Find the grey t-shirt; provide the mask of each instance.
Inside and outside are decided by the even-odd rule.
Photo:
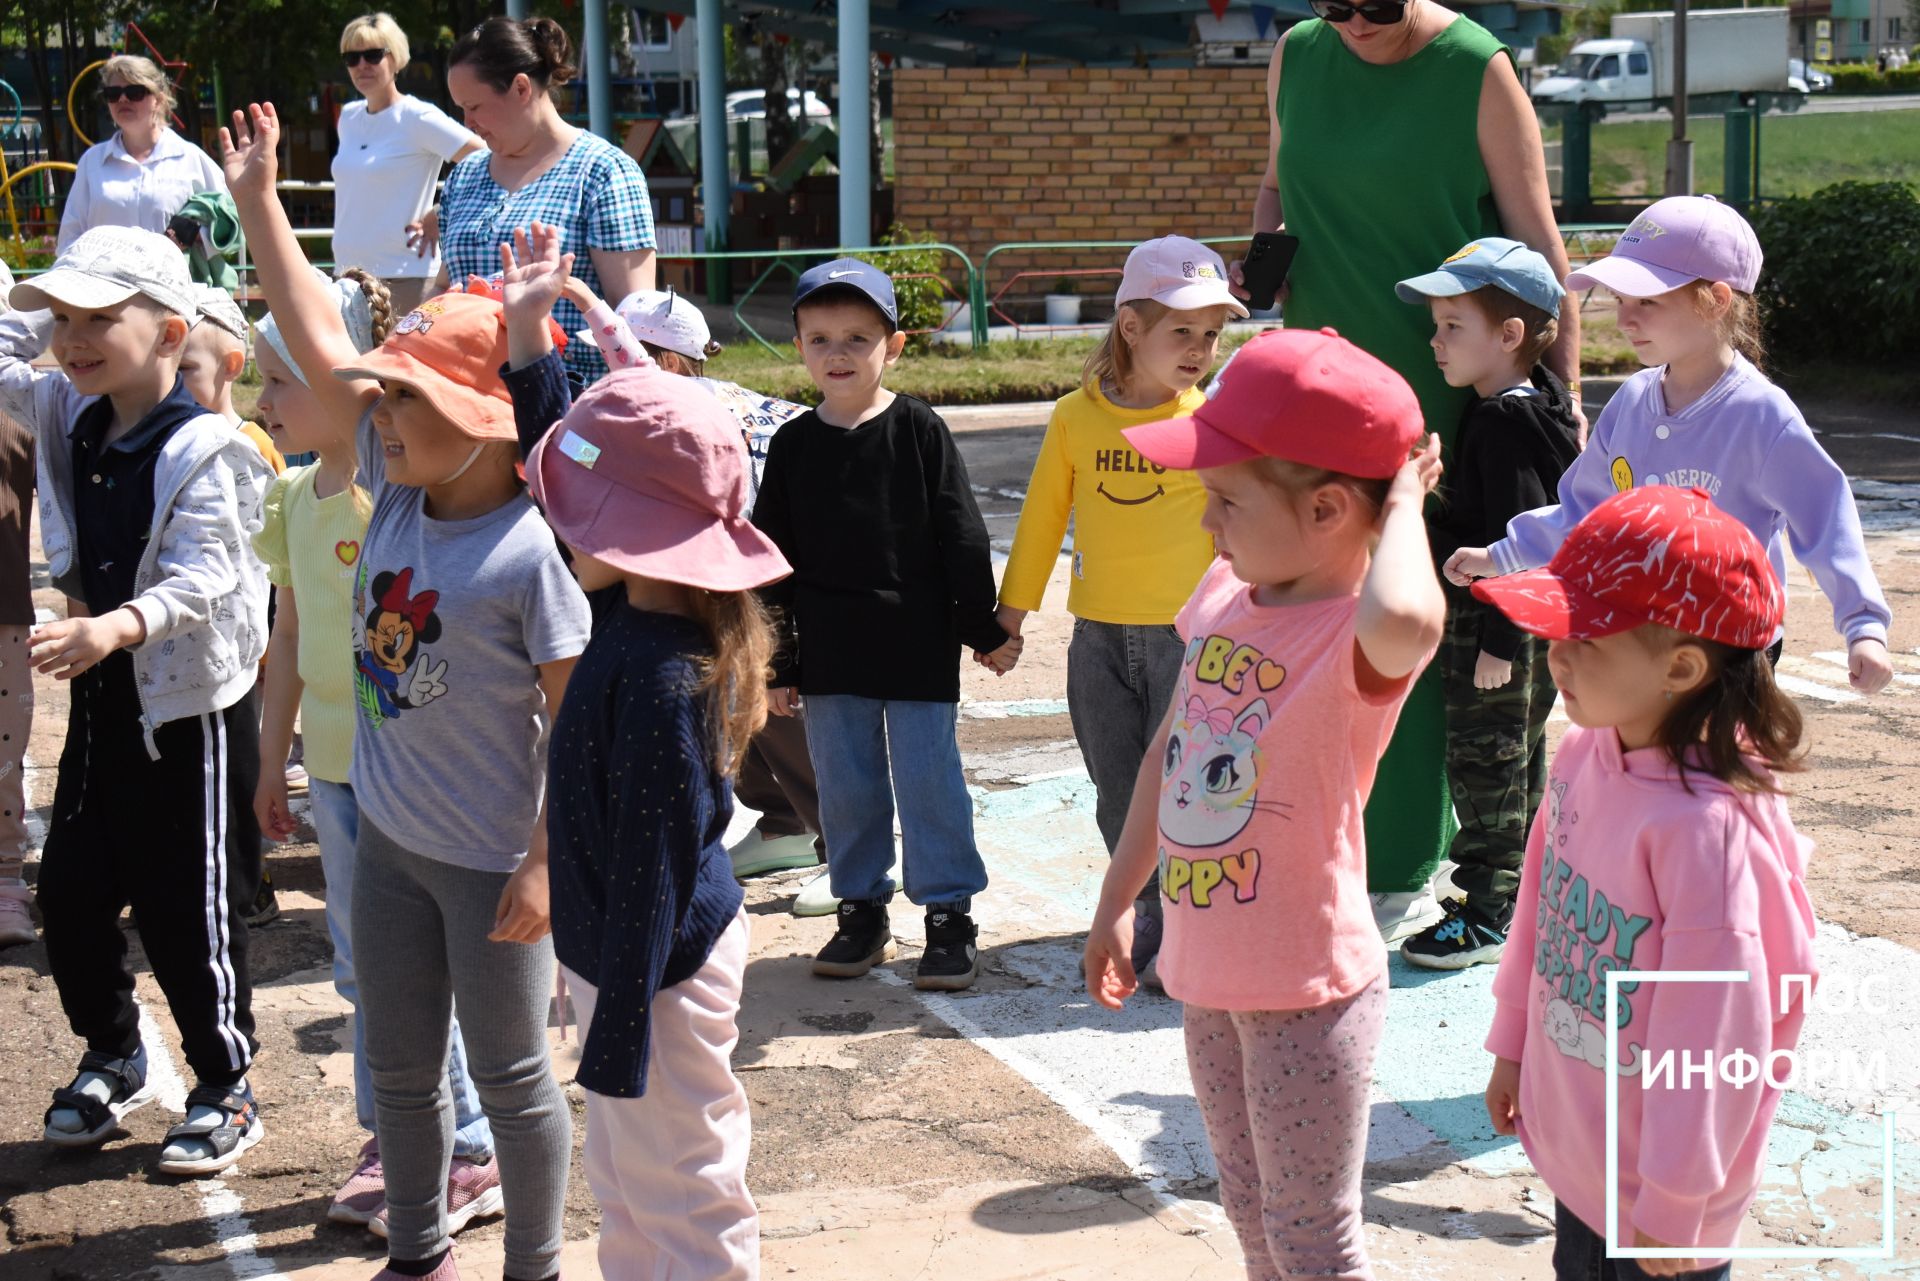
[[[381,445],[368,414],[360,423],[360,468],[373,493],[374,509],[355,581],[353,632],[357,717],[350,780],[363,815],[399,844],[424,856],[475,870],[510,873],[523,859],[540,808],[548,724],[536,666],[579,655],[588,640],[591,618],[584,596],[564,563],[550,529],[524,493],[489,514],[457,522],[427,517],[424,490],[385,483]]]

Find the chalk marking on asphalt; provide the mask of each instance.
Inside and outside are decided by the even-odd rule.
[[[1793,674],[1791,670],[1777,670],[1775,674],[1775,685],[1789,693],[1837,704],[1860,702],[1863,696],[1850,689],[1843,689]],[[1783,658],[1781,668],[1788,669],[1788,661]]]

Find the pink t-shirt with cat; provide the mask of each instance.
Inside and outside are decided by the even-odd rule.
[[[1357,685],[1355,659],[1356,596],[1274,607],[1258,605],[1226,561],[1216,560],[1175,622],[1187,645],[1162,772],[1157,855],[1166,926],[1157,968],[1168,993],[1183,1002],[1219,1009],[1273,1010],[1310,1008],[1351,997],[1384,972],[1387,959],[1367,896],[1363,812],[1378,763],[1418,669],[1382,696],[1364,695]]]

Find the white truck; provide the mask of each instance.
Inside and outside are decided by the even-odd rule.
[[[1553,75],[1532,87],[1535,103],[1647,103],[1672,97],[1674,90],[1674,12],[1637,12],[1612,14],[1610,38],[1585,40],[1574,46]],[[1691,10],[1687,16],[1687,91],[1691,95],[1788,91],[1788,8]]]

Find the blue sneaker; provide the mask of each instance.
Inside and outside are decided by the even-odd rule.
[[[1512,914],[1510,907],[1504,920],[1492,920],[1462,897],[1446,901],[1444,917],[1402,943],[1401,953],[1409,963],[1425,968],[1441,970],[1463,970],[1479,964],[1496,963],[1502,955]]]

